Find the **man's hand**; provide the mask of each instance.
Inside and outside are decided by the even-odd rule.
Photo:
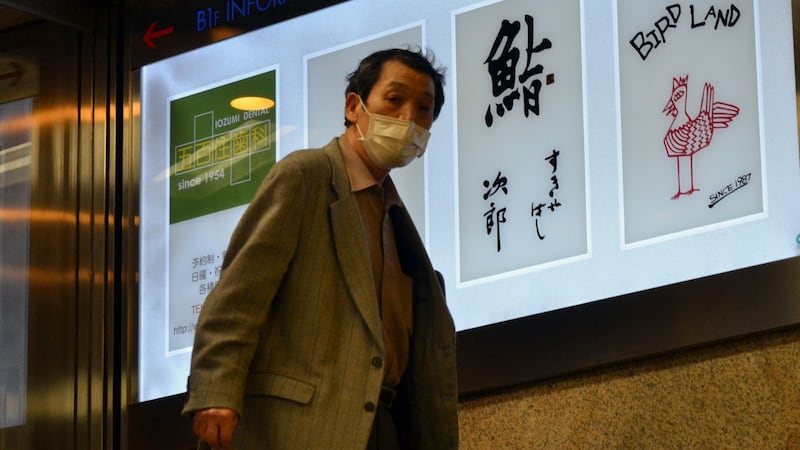
[[[196,412],[193,421],[193,431],[198,437],[210,445],[212,449],[219,450],[232,450],[232,444],[233,432],[238,422],[238,416],[236,412],[228,408],[208,408]]]

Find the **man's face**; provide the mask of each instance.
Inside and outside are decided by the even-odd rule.
[[[371,89],[368,98],[362,99],[370,113],[384,115],[414,122],[425,129],[430,129],[434,121],[435,91],[434,82],[429,75],[421,73],[398,61],[391,60],[384,63],[379,77]],[[369,122],[369,115],[363,112],[359,105],[360,113],[357,120],[359,128],[365,132],[368,128]]]

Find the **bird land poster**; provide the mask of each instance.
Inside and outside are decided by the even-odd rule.
[[[755,6],[752,2],[643,2],[636,0],[619,0],[617,6],[620,104],[623,240],[626,246],[712,229],[756,217],[765,211],[762,145],[757,67]]]

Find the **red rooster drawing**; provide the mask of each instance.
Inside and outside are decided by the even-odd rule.
[[[710,83],[705,83],[698,113],[695,117],[691,117],[687,111],[688,74],[686,77],[673,78],[673,85],[670,99],[664,109],[664,113],[674,117],[663,141],[668,157],[676,158],[677,163],[678,183],[677,193],[671,199],[676,199],[683,195],[689,195],[699,190],[694,185],[693,159],[695,154],[709,146],[714,135],[714,130],[718,128],[727,128],[729,124],[739,113],[739,107],[725,102],[714,101],[714,88]],[[687,163],[689,167],[689,188],[685,187],[685,179],[682,185],[681,170]]]

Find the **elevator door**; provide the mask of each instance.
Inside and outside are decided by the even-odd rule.
[[[110,162],[104,118],[108,103],[98,92],[103,90],[103,83],[98,81],[94,49],[98,43],[92,34],[32,16],[32,20],[0,32],[0,449],[12,450],[113,448],[117,427],[112,418],[114,373],[108,336],[115,331],[109,323],[109,288],[114,280],[108,245],[109,208],[107,168]]]

